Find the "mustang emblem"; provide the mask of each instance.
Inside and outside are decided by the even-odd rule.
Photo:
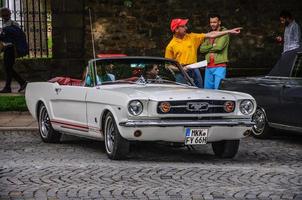
[[[191,102],[187,103],[187,110],[192,111],[207,111],[209,106],[210,105],[206,102]]]

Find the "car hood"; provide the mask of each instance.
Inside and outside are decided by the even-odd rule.
[[[239,81],[258,81],[263,79],[267,76],[257,76],[253,77],[240,77],[230,78],[226,78],[223,80],[227,80],[230,81],[228,80]]]
[[[248,98],[253,98],[249,95],[244,93],[227,91],[222,90],[218,90],[200,89],[195,87],[175,85],[167,85],[149,84],[144,85],[135,85],[121,86],[117,87],[115,86],[103,88],[115,92],[123,93],[129,96],[129,98],[134,99],[149,99],[158,101],[173,100],[186,100],[201,99],[230,100],[234,100]]]
[[[222,81],[222,86],[225,82],[232,83],[238,83],[242,84],[249,83],[260,83],[264,81],[265,82],[270,81],[274,81],[288,79],[288,77],[269,76],[258,76],[254,77],[243,77],[231,78],[227,78],[223,80]]]

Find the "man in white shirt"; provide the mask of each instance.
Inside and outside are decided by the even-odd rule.
[[[283,53],[291,50],[299,48],[301,44],[301,30],[299,25],[297,24],[292,15],[289,11],[285,10],[283,10],[280,14],[280,23],[285,26],[284,35],[283,39],[281,36],[276,37],[276,40],[279,42],[283,42],[284,46],[283,49]]]

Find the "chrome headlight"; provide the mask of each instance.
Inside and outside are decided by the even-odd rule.
[[[254,109],[254,103],[250,100],[245,100],[241,101],[239,108],[241,113],[245,115],[248,115],[252,113]]]
[[[128,107],[128,112],[132,115],[136,116],[141,114],[143,111],[143,104],[138,100],[133,100],[129,102]]]

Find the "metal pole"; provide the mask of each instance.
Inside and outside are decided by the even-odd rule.
[[[21,0],[19,1],[20,7],[20,25],[23,30],[23,6]]]
[[[30,52],[31,54],[30,49],[30,37],[29,22],[29,5],[28,0],[26,0],[26,22],[27,32],[26,30],[27,34],[28,49],[29,55],[28,53],[28,57],[30,57]]]
[[[45,8],[44,12],[45,10],[45,34],[46,40],[45,38],[46,42],[46,54],[48,58],[49,56],[49,51],[48,47],[49,49],[48,44],[48,27],[47,12],[47,4],[46,0],[44,2]]]
[[[33,32],[34,36],[33,34],[34,41],[33,39],[34,45],[34,57],[37,57],[36,40],[36,28],[35,23],[36,21],[35,16],[36,18],[35,14],[36,16],[35,9],[35,3],[33,0],[32,5],[32,11],[33,27]]]
[[[17,12],[16,7],[16,0],[14,0],[14,21],[16,21],[16,10]]]
[[[40,35],[39,33],[40,41],[40,55],[42,58],[43,54],[43,50],[42,37],[42,29],[41,14],[41,3],[40,1],[42,0],[38,0],[38,5],[39,13],[38,11],[39,15],[39,31]]]

